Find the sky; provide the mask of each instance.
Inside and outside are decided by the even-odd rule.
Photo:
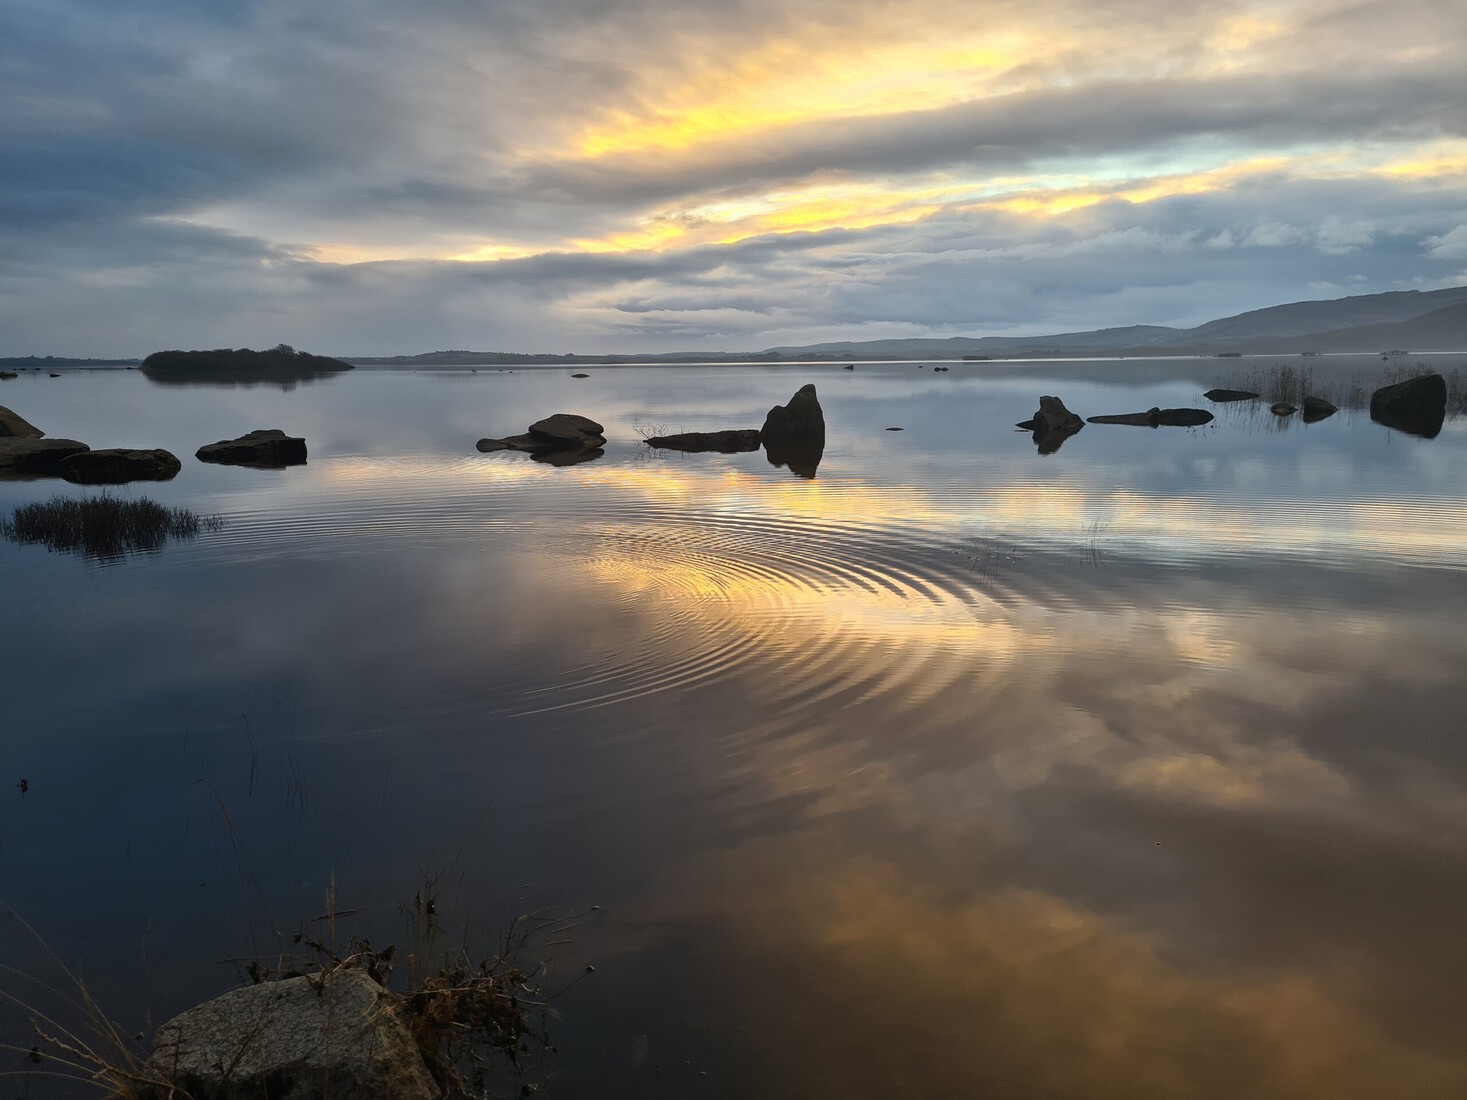
[[[827,340],[1041,334],[1132,324],[1185,326],[1282,302],[1467,284],[1467,4],[1454,0],[560,0],[231,0],[7,0],[0,8],[0,355],[140,356],[162,348],[291,345],[323,354],[374,355],[452,349],[590,353],[747,351]]]

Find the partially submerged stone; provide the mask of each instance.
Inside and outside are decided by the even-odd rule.
[[[240,437],[201,446],[195,454],[198,459],[205,462],[267,468],[276,468],[304,464],[307,460],[306,440],[301,437],[290,437],[282,429],[253,430]]]
[[[1432,373],[1378,389],[1371,397],[1370,417],[1377,422],[1394,429],[1428,438],[1434,438],[1440,431],[1445,419],[1446,389],[1445,381],[1441,375]]]
[[[669,449],[690,452],[737,453],[755,451],[760,447],[761,435],[759,429],[734,429],[709,432],[692,432],[650,437],[645,440],[646,444],[655,448]]]
[[[1221,403],[1258,399],[1259,394],[1255,392],[1222,388],[1216,388],[1205,392],[1204,398],[1211,401]]]
[[[806,384],[799,389],[786,405],[777,405],[770,409],[761,431],[761,437],[767,447],[772,438],[776,443],[797,441],[810,444],[818,441],[822,447],[825,439],[825,422],[814,384]]]
[[[1287,402],[1276,402],[1270,406],[1270,410],[1275,416],[1285,417],[1289,416],[1298,411],[1296,406]]]
[[[364,971],[355,968],[238,988],[169,1020],[158,1030],[154,1052],[145,1064],[145,1077],[164,1082],[195,1100],[433,1100],[441,1095],[393,998]],[[141,1100],[161,1100],[171,1094],[161,1085],[140,1091]]]
[[[1082,429],[1086,423],[1081,417],[1067,409],[1062,400],[1055,396],[1045,395],[1040,397],[1040,407],[1033,417],[1019,426],[1031,430],[1040,454],[1048,454],[1056,452],[1064,441]]]
[[[0,437],[19,438],[41,438],[45,433],[8,408],[0,406]]]
[[[1325,399],[1315,396],[1306,396],[1303,401],[1302,408],[1302,419],[1307,423],[1313,423],[1327,418],[1338,411],[1336,406]]]
[[[578,414],[558,413],[531,424],[525,434],[500,438],[485,437],[477,442],[476,447],[481,453],[509,449],[527,452],[542,461],[549,461],[556,465],[567,465],[600,457],[606,441],[602,425]]]
[[[74,454],[62,460],[58,468],[60,475],[68,481],[80,484],[117,484],[142,480],[171,480],[181,469],[181,463],[176,456],[163,449],[118,449],[89,450]]]
[[[89,450],[89,446],[76,440],[37,438],[6,437],[0,439],[0,475],[49,476],[60,476],[60,464],[67,458]]]
[[[1086,418],[1088,423],[1107,424],[1116,424],[1151,427],[1168,426],[1182,426],[1187,427],[1204,425],[1214,420],[1214,414],[1204,410],[1187,408],[1164,409],[1153,407],[1148,412],[1094,416]]]

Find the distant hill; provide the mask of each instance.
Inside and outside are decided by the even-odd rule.
[[[1039,336],[853,341],[770,348],[765,354],[786,359],[855,359],[956,358],[965,355],[1029,358],[1050,356],[1254,353],[1297,353],[1307,351],[1373,351],[1389,349],[1467,352],[1467,286],[1427,292],[1409,291],[1286,304],[1218,319],[1190,329],[1138,326]]]

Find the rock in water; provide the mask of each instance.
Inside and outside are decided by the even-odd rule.
[[[1221,403],[1256,399],[1260,394],[1250,391],[1217,388],[1208,391],[1203,395],[1205,399]]]
[[[692,432],[646,438],[645,443],[652,447],[691,452],[737,453],[755,451],[760,447],[761,433],[756,429],[734,429],[711,432]]]
[[[201,446],[195,456],[202,461],[223,464],[241,465],[262,468],[281,468],[287,466],[304,464],[307,460],[307,448],[304,438],[287,436],[281,429],[252,431],[238,438]]]
[[[1286,417],[1291,415],[1298,410],[1295,406],[1287,402],[1277,402],[1270,406],[1270,411],[1274,414],[1281,417]]]
[[[1094,416],[1087,418],[1087,423],[1114,424],[1154,427],[1163,426],[1178,426],[1191,427],[1206,424],[1215,419],[1213,414],[1204,410],[1184,408],[1172,409],[1163,409],[1154,407],[1146,412],[1125,414]]]
[[[1302,419],[1307,423],[1313,423],[1327,418],[1338,411],[1336,406],[1327,400],[1314,396],[1306,396],[1303,401],[1302,410]]]
[[[81,484],[118,484],[141,480],[159,481],[172,479],[181,470],[181,462],[167,450],[101,449],[76,453],[62,460],[58,468],[60,475],[68,481]]]
[[[65,439],[0,438],[0,476],[11,474],[26,476],[60,476],[60,463],[73,455],[87,451],[89,446],[78,441]]]
[[[29,438],[41,438],[45,433],[31,424],[8,408],[0,406],[0,437]]]
[[[1042,455],[1056,452],[1064,441],[1082,429],[1085,423],[1083,419],[1066,408],[1060,398],[1045,395],[1040,397],[1040,407],[1032,419],[1025,424],[1033,433],[1033,439]]]
[[[478,451],[485,452],[509,449],[529,452],[538,460],[557,465],[569,465],[598,458],[603,454],[601,448],[606,442],[601,425],[583,416],[575,414],[558,413],[531,424],[526,434],[509,437],[480,439],[476,444]]]
[[[367,1100],[431,1100],[440,1096],[402,1015],[385,990],[360,969],[342,969],[327,975],[312,975],[236,989],[170,1020],[160,1028],[144,1073],[150,1078],[167,1082],[194,1100]],[[142,1100],[159,1100],[172,1094],[164,1086],[137,1090]]]
[[[825,423],[822,410],[813,384],[806,384],[800,388],[786,405],[770,408],[761,432],[761,437],[767,447],[772,438],[777,444],[782,442],[819,443],[822,447],[825,439]]]
[[[1445,381],[1441,375],[1432,373],[1379,389],[1371,396],[1370,417],[1377,422],[1394,429],[1428,438],[1434,438],[1440,431],[1445,419],[1446,388]]]

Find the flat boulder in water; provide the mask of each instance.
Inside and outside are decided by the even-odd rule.
[[[1214,418],[1213,414],[1205,410],[1185,408],[1165,409],[1154,407],[1146,412],[1094,416],[1087,418],[1087,423],[1112,424],[1152,427],[1167,426],[1199,426],[1211,422]]]
[[[1372,419],[1388,427],[1408,433],[1433,439],[1440,431],[1445,419],[1446,389],[1445,381],[1440,374],[1432,373],[1378,389],[1371,397],[1370,414]]]
[[[760,447],[761,434],[758,429],[736,429],[710,432],[692,432],[650,437],[645,440],[647,445],[657,448],[694,452],[738,453],[754,451]]]
[[[0,437],[0,475],[43,476],[59,476],[61,463],[72,456],[89,450],[88,445],[75,440],[63,439]]]
[[[1221,403],[1258,399],[1259,394],[1255,392],[1222,388],[1216,388],[1205,392],[1204,398],[1211,401]]]
[[[600,457],[605,440],[603,425],[577,414],[558,413],[531,424],[525,434],[501,438],[485,437],[475,444],[480,452],[490,452],[508,449],[528,452],[538,460],[558,465],[568,465]]]
[[[75,453],[63,460],[58,467],[60,475],[68,481],[80,484],[118,484],[143,480],[159,481],[172,479],[181,469],[181,463],[177,457],[164,449],[99,449]]]
[[[307,460],[306,440],[301,437],[289,437],[282,429],[254,430],[232,440],[224,440],[200,447],[196,453],[198,459],[205,462],[267,468],[276,468],[304,464]]]

